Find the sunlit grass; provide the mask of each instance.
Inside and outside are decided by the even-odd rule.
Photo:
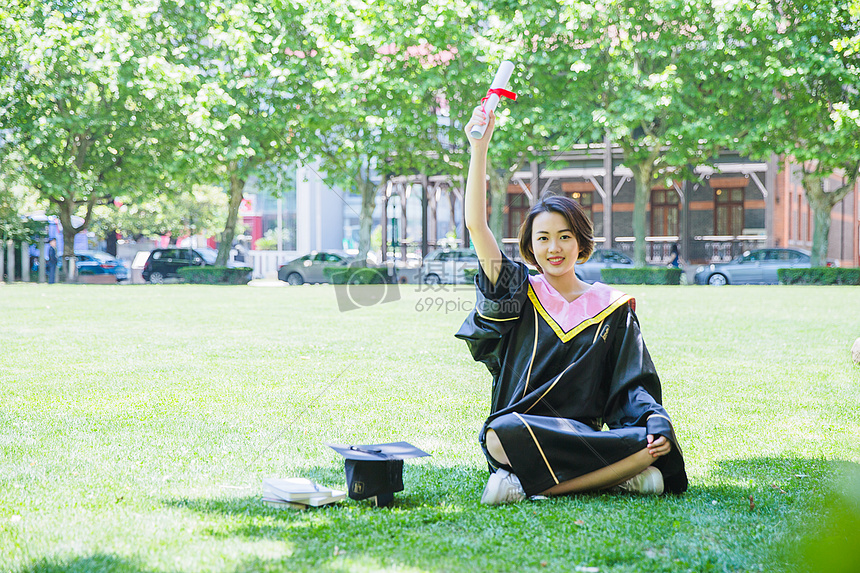
[[[401,285],[397,301],[341,313],[333,286],[271,288],[186,286],[0,285],[0,571],[570,571],[591,566],[603,571],[769,571],[789,567],[790,551],[818,515],[831,482],[860,459],[860,369],[850,362],[849,347],[860,334],[860,291],[854,287],[632,287],[643,332],[664,384],[664,401],[675,420],[691,478],[691,490],[682,497],[642,498],[600,494],[489,508],[478,503],[487,468],[477,445],[477,432],[488,411],[490,376],[453,336],[475,298],[470,287],[447,287],[431,291]],[[406,463],[406,488],[388,510],[353,501],[309,512],[283,512],[263,507],[258,501],[262,477],[302,475],[332,486],[344,485],[342,460],[325,442],[363,443],[408,440],[434,456]]]

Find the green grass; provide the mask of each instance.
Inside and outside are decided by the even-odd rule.
[[[0,571],[129,571],[153,573],[212,571],[593,571],[793,571],[796,549],[827,525],[830,491],[845,472],[860,467],[860,370],[851,363],[849,348],[860,333],[860,291],[855,287],[631,287],[647,343],[663,380],[665,402],[676,423],[692,483],[688,494],[678,497],[644,498],[605,494],[581,495],[500,507],[483,507],[478,500],[488,474],[475,438],[488,409],[490,377],[453,336],[475,299],[470,287],[417,292],[415,286],[400,286],[400,301],[340,313],[332,286],[272,288],[192,286],[0,285]],[[336,506],[301,512],[270,510],[259,503],[263,477],[305,476],[332,486],[344,486],[343,461],[325,442],[369,443],[407,439],[433,456],[407,462],[404,490],[389,509],[349,500]]]

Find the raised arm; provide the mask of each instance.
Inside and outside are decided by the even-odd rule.
[[[489,118],[479,106],[475,110],[465,130],[471,146],[471,156],[465,191],[464,207],[465,211],[465,224],[468,229],[483,271],[494,286],[497,282],[502,262],[502,254],[487,222],[486,190],[486,175],[488,146],[494,130],[494,114],[490,112]],[[472,126],[486,123],[490,122],[482,139],[475,139],[470,134]]]

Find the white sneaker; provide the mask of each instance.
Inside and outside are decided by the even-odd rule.
[[[500,469],[491,475],[482,494],[481,503],[490,505],[494,505],[518,502],[527,499],[524,490],[517,476],[503,469]]]
[[[621,490],[633,493],[659,495],[664,492],[664,486],[662,474],[655,466],[650,466],[638,474],[617,486]]]

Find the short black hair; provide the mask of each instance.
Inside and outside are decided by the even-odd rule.
[[[576,201],[566,196],[560,195],[552,195],[543,199],[533,207],[520,227],[519,234],[519,245],[521,257],[541,272],[544,272],[537,263],[534,254],[531,237],[534,219],[541,213],[552,212],[561,214],[567,221],[576,238],[579,248],[579,254],[577,262],[584,262],[588,260],[594,250],[593,225],[580,204]]]

